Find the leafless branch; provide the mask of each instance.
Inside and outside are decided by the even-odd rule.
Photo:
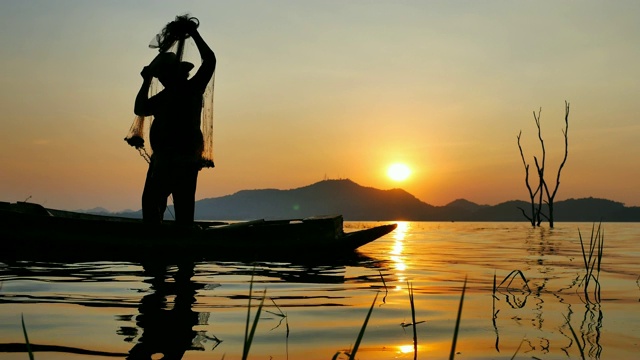
[[[570,104],[565,100],[565,127],[562,131],[564,138],[565,149],[564,153],[564,157],[559,167],[556,180],[556,185],[550,198],[552,201],[555,197],[560,184],[560,180],[561,172],[567,160],[568,156],[568,123],[570,108]]]
[[[533,216],[529,217],[522,208],[518,208],[523,212],[523,215],[531,222],[532,226],[535,226],[536,212],[535,208],[534,201],[536,194],[540,191],[540,187],[534,192],[530,186],[529,177],[529,164],[526,162],[521,144],[521,130],[517,137],[517,142],[523,164],[525,171],[525,184],[528,190],[530,198],[531,206],[531,212]]]

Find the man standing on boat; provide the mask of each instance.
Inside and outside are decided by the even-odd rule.
[[[141,73],[143,82],[135,100],[134,113],[140,117],[154,116],[149,135],[152,152],[142,198],[143,221],[152,224],[158,224],[162,221],[169,195],[173,195],[176,223],[188,226],[193,225],[195,206],[195,196],[198,173],[203,166],[202,157],[204,142],[200,127],[204,92],[213,75],[216,65],[215,54],[203,39],[197,29],[198,25],[195,18],[179,17],[173,22],[168,24],[163,34],[170,37],[171,43],[179,42],[178,51],[172,52],[165,46],[161,45],[159,54],[149,66],[144,67]],[[188,36],[194,40],[202,60],[201,64],[195,75],[189,80],[189,72],[195,65],[181,61],[184,41]],[[157,77],[165,89],[149,98],[149,91],[153,77]]]

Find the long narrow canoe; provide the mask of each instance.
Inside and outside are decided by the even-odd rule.
[[[253,258],[287,256],[314,258],[348,253],[391,232],[396,228],[396,224],[386,224],[352,232],[344,232],[342,216],[328,216],[291,220],[258,220],[236,223],[212,222],[196,222],[196,226],[188,228],[178,226],[171,222],[155,225],[145,224],[139,219],[93,215],[45,208],[37,204],[23,202],[13,203],[0,202],[0,257],[10,257],[14,259],[29,259],[52,256],[74,259],[98,260],[188,256],[192,258],[211,259],[233,257]]]

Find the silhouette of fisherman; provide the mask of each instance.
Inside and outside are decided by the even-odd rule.
[[[195,75],[189,80],[189,73],[195,65],[180,60],[181,48],[178,53],[163,51],[147,66],[141,72],[143,82],[135,100],[134,113],[139,116],[154,116],[149,135],[152,152],[142,197],[143,220],[147,223],[160,224],[166,209],[168,196],[173,195],[176,223],[188,226],[192,225],[194,218],[195,196],[198,173],[202,167],[203,135],[200,127],[204,92],[213,75],[216,65],[216,58],[214,53],[203,39],[197,30],[198,24],[194,18],[178,17],[176,21],[169,23],[166,28],[175,37],[192,38],[197,46],[202,62]],[[165,89],[149,98],[149,90],[153,77],[157,77]]]

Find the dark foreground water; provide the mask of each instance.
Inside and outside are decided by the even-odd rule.
[[[586,293],[582,279],[586,273],[578,230],[589,244],[592,223],[561,223],[554,229],[533,229],[525,223],[455,223],[405,222],[392,233],[360,249],[360,256],[341,260],[329,259],[316,264],[215,262],[187,263],[176,265],[103,262],[67,264],[22,262],[0,264],[0,359],[28,359],[21,323],[22,315],[37,359],[160,359],[163,352],[169,359],[241,359],[251,280],[253,273],[252,321],[263,294],[266,298],[250,351],[249,359],[330,359],[338,352],[346,352],[353,346],[372,303],[377,298],[356,358],[361,359],[414,359],[412,316],[407,284],[413,287],[419,359],[448,359],[465,276],[467,281],[455,359],[512,359],[565,359],[636,359],[640,351],[640,223],[604,223],[604,245],[599,280],[601,287],[599,303],[592,279]],[[379,223],[345,223],[346,230],[373,226]],[[498,285],[514,270],[519,270],[494,291],[494,274]]]

